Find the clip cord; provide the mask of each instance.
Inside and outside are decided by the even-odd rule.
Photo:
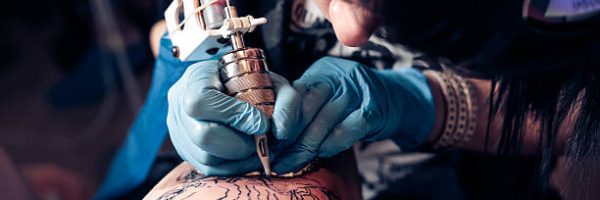
[[[226,0],[226,7],[229,8],[231,7],[230,2],[230,0]],[[227,13],[227,14],[229,18],[233,18],[231,14],[232,13]]]

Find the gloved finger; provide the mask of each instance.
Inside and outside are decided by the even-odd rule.
[[[320,141],[324,138],[325,134],[329,133],[333,127],[346,118],[346,116],[359,107],[360,103],[359,97],[357,96],[355,91],[348,91],[354,89],[352,86],[348,85],[344,82],[338,83],[337,88],[327,100],[327,101],[317,112],[315,116],[303,133],[303,137],[311,141]],[[304,103],[303,108],[307,106],[314,106],[309,100],[317,98],[321,94],[314,93],[310,93],[305,96],[303,101]],[[315,109],[313,108],[305,108],[308,109]]]
[[[241,132],[248,134],[263,134],[267,132],[269,128],[269,119],[259,110],[246,102],[229,96],[221,92],[223,86],[219,79],[218,72],[218,65],[210,64],[192,65],[193,68],[185,73],[190,73],[189,79],[183,92],[183,110],[190,116],[198,120],[204,120],[213,121],[225,124],[232,127]]]
[[[201,163],[205,165],[213,165],[218,164],[224,161],[224,159],[214,156],[196,146],[192,141],[186,134],[187,133],[186,128],[187,127],[185,123],[182,123],[182,118],[177,114],[175,114],[171,111],[176,108],[171,107],[170,105],[167,120],[167,125],[169,128],[169,135],[174,147],[178,153],[183,159],[188,161],[192,160],[198,163]]]
[[[177,152],[183,159],[189,162],[193,162],[201,164],[208,166],[214,166],[222,163],[228,160],[211,155],[207,152],[200,149],[194,146],[184,142],[182,142],[178,139],[172,137],[172,141]]]
[[[191,152],[189,157],[197,160],[206,165],[212,165],[218,163],[216,157],[233,160],[245,158],[254,152],[254,146],[250,136],[240,134],[224,125],[213,122],[198,121],[181,112],[181,107],[183,103],[183,93],[180,92],[184,86],[183,81],[178,81],[169,91],[168,99],[169,103],[167,121],[171,138],[175,147],[179,146],[178,153],[187,152]],[[186,74],[182,79],[188,78],[190,74]]]
[[[220,91],[224,90],[224,87],[220,80],[219,73],[219,67],[220,65],[218,61],[211,60],[207,61],[198,62],[189,66],[184,73],[182,77],[179,82],[184,85],[184,87],[196,86],[195,89],[212,89]]]
[[[225,176],[242,175],[250,172],[257,171],[263,172],[263,168],[261,162],[256,154],[248,157],[244,159],[236,160],[229,160],[225,161],[220,164],[212,166],[203,165],[198,163],[192,164],[198,169],[205,175],[210,176]],[[270,152],[271,164],[276,155],[274,152]]]
[[[273,114],[273,125],[271,130],[275,138],[286,146],[292,143],[297,137],[301,131],[301,121],[302,107],[301,101],[302,99],[298,92],[292,87],[286,79],[276,74],[271,73],[271,77],[273,82],[276,94],[276,101]]]
[[[202,120],[213,121],[225,124],[243,133],[254,135],[255,134],[264,134],[270,129],[269,118],[259,110],[253,106],[245,102],[226,95],[220,91],[207,89],[198,91],[193,87],[189,87],[186,93],[188,95],[183,103],[185,112],[190,116],[198,120]]]
[[[242,151],[228,144],[226,148],[222,145],[216,144],[215,146],[221,146],[219,151],[205,151],[195,143],[193,139],[188,138],[187,135],[178,135],[186,132],[178,131],[171,131],[170,133],[171,139],[177,152],[182,156],[184,160],[207,166],[217,166],[225,161],[246,159],[248,157],[255,155],[253,142],[250,135],[248,138],[244,139],[245,145],[236,145],[239,146],[248,150]],[[210,135],[215,135],[212,133],[221,133],[227,131],[231,132],[238,136],[243,136],[245,135],[236,134],[230,129],[219,124],[208,122],[199,122],[208,124],[198,126],[210,127],[219,126],[219,128],[207,128]],[[172,126],[173,120],[167,120],[168,126]],[[228,140],[224,140],[219,137],[216,141],[223,142]],[[210,141],[215,141],[215,140],[209,138],[213,136],[206,138]],[[167,119],[177,119],[177,117],[171,117]],[[213,145],[209,145],[209,148],[213,148]],[[185,131],[189,133],[193,131]],[[213,154],[218,155],[220,156],[214,156]],[[221,155],[218,154],[222,151]]]
[[[325,82],[328,80],[324,77],[320,80],[325,80],[325,81],[309,82],[311,81],[302,78],[294,82],[293,86],[302,98],[301,103],[302,110],[301,117],[302,117],[301,126],[302,128],[312,121],[312,120],[316,114],[323,106],[333,95],[333,88],[332,83]]]
[[[312,161],[317,157],[317,149],[312,147],[305,146],[300,144],[301,145],[295,145],[289,148],[278,157],[273,163],[272,167],[273,171],[279,174],[291,172],[295,172],[303,168],[307,164]]]
[[[291,86],[288,80],[284,77],[280,75],[273,72],[269,72],[270,77],[272,82],[274,86],[274,90],[277,92],[278,90],[284,86]]]
[[[286,170],[297,170],[299,169],[316,157],[317,150],[329,132],[351,112],[359,106],[358,97],[355,96],[356,92],[348,92],[344,89],[348,87],[339,87],[327,103],[325,103],[305,130],[304,132],[290,148],[288,152],[283,153],[284,157],[280,160],[281,164],[275,167],[276,172],[290,172]],[[315,98],[315,96],[311,97],[306,96],[309,98]],[[324,94],[319,92],[317,95]]]
[[[322,107],[316,114],[314,118],[306,128],[299,139],[302,145],[306,146],[310,149],[315,151],[318,147],[329,132],[359,106],[359,102],[355,92],[348,92],[346,87],[338,87],[338,90],[335,91],[333,95]],[[305,98],[314,98],[308,96]]]
[[[209,166],[198,164],[190,163],[194,166],[203,174],[207,176],[225,176],[242,175],[254,171],[262,170],[261,164],[257,156],[252,156],[243,160],[235,161],[227,161],[215,166]]]
[[[208,152],[212,155],[225,159],[235,160],[245,158],[256,150],[252,140],[252,136],[241,134],[226,126],[215,122],[197,120],[187,115],[176,111],[181,110],[183,98],[176,98],[173,96],[182,95],[172,91],[169,98],[170,105],[167,120],[172,138],[181,141],[177,144],[185,144],[190,150],[197,149]],[[178,89],[174,87],[173,91]]]
[[[254,143],[253,136],[242,134],[224,125],[212,122],[197,121],[198,125],[194,126],[196,130],[189,131],[188,135],[192,143],[199,148],[215,156],[230,160],[235,160],[245,158],[256,153],[256,148]]]
[[[362,109],[358,109],[351,113],[350,115],[334,128],[334,129],[323,141],[319,148],[318,153],[318,157],[323,158],[328,158],[334,156],[340,152],[349,148],[353,146],[357,142],[363,138],[367,133],[371,132],[371,126],[366,120],[365,116],[366,112]]]

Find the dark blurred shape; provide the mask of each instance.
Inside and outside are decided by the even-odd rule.
[[[97,186],[102,177],[110,158],[107,154],[112,153],[120,143],[135,114],[126,105],[124,94],[118,92],[118,75],[112,58],[108,58],[98,39],[103,37],[98,31],[87,0],[80,1],[70,0],[59,1],[41,0],[29,1],[5,1],[0,8],[0,86],[3,95],[0,99],[0,122],[0,146],[5,147],[15,165],[14,169],[10,174],[26,180],[29,188],[39,188],[43,196],[52,193],[54,189],[60,192],[60,197],[80,196],[74,199],[88,199],[93,195],[94,189],[86,186]],[[149,28],[159,16],[154,16],[154,1],[130,0],[110,0],[118,25],[130,55],[132,70],[141,74],[141,87],[136,88],[141,94],[148,86],[150,70],[144,70],[151,66],[151,58],[147,45]],[[54,88],[58,91],[55,95],[65,101],[50,105],[47,97],[48,89]],[[105,78],[114,78],[112,90],[107,90]],[[0,199],[24,199],[8,197],[6,192],[0,192]],[[57,109],[56,105],[71,108],[75,105],[85,105],[70,109]],[[2,173],[0,182],[8,180]],[[25,192],[33,195],[35,189]],[[0,190],[9,188],[1,184]],[[0,160],[0,165],[8,163]],[[14,182],[14,186],[20,185]]]
[[[3,62],[0,66],[0,72],[14,65],[18,58],[17,57],[18,55],[16,51],[16,47],[1,39],[0,44],[0,60]],[[0,37],[4,37],[1,34]]]
[[[456,152],[439,154],[431,159],[414,167],[414,171],[404,178],[397,181],[392,184],[385,190],[380,192],[374,199],[375,200],[401,199],[424,200],[459,200],[466,199],[463,193],[462,189],[457,180],[458,176],[455,165],[457,156]]]
[[[87,1],[64,0],[56,2],[56,13],[63,24],[57,37],[54,43],[52,52],[59,68],[67,72],[74,69],[77,65],[76,64],[80,58],[84,55],[85,51],[91,44],[93,40],[93,26]]]
[[[532,199],[555,200],[562,199],[560,195],[554,188],[543,189],[542,186],[546,180],[539,178],[540,157],[522,156],[492,156],[488,154],[461,151],[460,157],[457,164],[457,172],[459,175],[459,182],[465,194],[467,199],[476,199],[497,200],[512,199],[516,200],[521,199]]]
[[[145,197],[152,188],[170,172],[176,167],[183,162],[183,161],[176,152],[172,151],[161,155],[159,155],[154,162],[146,180],[140,185],[128,193],[118,198],[119,199],[141,199]]]
[[[98,23],[98,10],[92,9],[88,1],[61,1],[57,6],[57,12],[64,24],[58,37],[55,41],[53,54],[59,66],[67,75],[64,79],[60,81],[49,91],[48,96],[50,103],[57,107],[69,107],[94,103],[106,95],[119,89],[133,77],[123,76],[123,70],[118,67],[127,67],[136,74],[151,61],[150,52],[147,43],[148,39],[147,35],[154,20],[152,4],[133,0],[127,1],[107,1],[113,12],[110,18],[114,17],[120,36],[125,47],[124,53],[127,59],[127,66],[121,66],[119,55],[111,49],[110,45],[116,38],[106,33],[106,27]]]
[[[16,44],[12,37],[16,37],[14,28],[27,27],[33,31],[38,26],[44,26],[47,19],[45,16],[52,14],[51,10],[46,9],[50,3],[39,0],[35,0],[33,1],[4,1],[0,7],[0,27],[2,27],[0,34],[0,61],[2,62],[0,65],[0,71],[14,66],[20,57],[20,49],[22,44]]]
[[[48,96],[51,104],[57,107],[67,107],[87,104],[96,102],[105,95],[118,89],[123,83],[120,77],[115,56],[108,52],[97,47],[89,47],[84,53],[82,57],[78,58],[78,63],[70,73],[62,80],[49,90]],[[130,61],[130,65],[134,71],[139,72],[146,62],[145,62],[148,57],[148,48],[147,43],[141,43],[132,45],[127,48],[127,55]]]
[[[0,150],[0,177],[2,177],[0,180],[0,194],[2,194],[2,198],[11,199],[34,199],[31,195],[31,191],[27,187],[23,178],[11,160],[1,147]]]
[[[74,200],[89,199],[92,190],[89,179],[74,172],[55,164],[47,163],[42,163],[40,164],[28,165],[20,168],[21,169],[31,188],[31,189],[38,199],[51,199]]]

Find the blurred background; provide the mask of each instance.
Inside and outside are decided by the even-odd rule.
[[[113,155],[121,143],[142,102],[150,83],[153,61],[148,42],[148,36],[151,25],[161,16],[155,1],[133,0],[106,1],[45,0],[7,1],[0,7],[0,78],[0,155],[0,165],[12,165],[42,199],[89,199],[105,174]],[[58,196],[67,193],[71,196]]]

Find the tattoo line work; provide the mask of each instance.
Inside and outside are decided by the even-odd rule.
[[[200,174],[197,171],[193,170],[177,181],[181,183],[178,187],[171,189],[158,198],[160,200],[172,200],[178,198],[183,194],[191,190],[208,189],[216,187],[224,191],[222,197],[218,198],[219,200],[230,199],[239,199],[243,195],[248,199],[272,199],[278,199],[282,197],[293,200],[316,199],[322,199],[323,197],[334,200],[341,199],[339,195],[321,185],[320,181],[311,178],[303,177],[296,177],[292,187],[287,187],[289,184],[282,186],[273,184],[270,179],[262,177],[206,177]],[[254,184],[247,184],[249,179]],[[183,198],[184,199],[190,197],[193,193]]]

